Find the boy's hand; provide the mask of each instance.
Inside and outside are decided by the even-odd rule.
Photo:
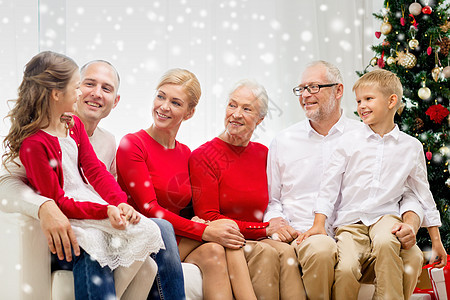
[[[442,242],[435,242],[437,243],[432,243],[432,252],[430,262],[431,263],[437,262],[435,265],[436,268],[441,268],[447,265],[447,254],[444,247],[443,246]]]
[[[416,238],[415,229],[410,225],[406,223],[395,223],[393,227],[391,232],[396,235],[401,244],[402,248],[403,249],[407,250],[413,247],[416,243]]]
[[[113,228],[121,230],[123,230],[126,228],[126,224],[123,219],[123,216],[121,216],[120,211],[118,207],[112,205],[108,205],[108,208],[107,213],[111,224]]]
[[[140,219],[140,216],[135,209],[131,206],[125,203],[120,203],[118,206],[122,218],[126,225],[128,225],[128,223],[135,224],[139,223]]]
[[[324,234],[322,235],[327,235],[326,231],[324,227],[325,226],[313,225],[309,230],[303,233],[300,233],[296,240],[297,244],[299,244],[304,241],[304,240],[310,236],[315,235]]]

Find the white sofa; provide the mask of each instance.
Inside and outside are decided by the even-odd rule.
[[[0,239],[1,243],[0,250],[0,289],[1,299],[27,300],[38,299],[67,300],[74,299],[73,289],[73,279],[72,272],[68,271],[57,271],[51,274],[50,265],[50,255],[45,238],[41,231],[39,222],[32,218],[16,213],[6,213],[0,210]],[[192,264],[182,263],[185,282],[185,287],[187,299],[192,300],[202,299],[202,280],[201,273],[198,267]]]
[[[16,213],[6,213],[0,210],[0,241],[2,241],[0,249],[0,293],[2,299],[27,300],[37,299],[66,300],[74,300],[73,287],[73,277],[71,271],[57,271],[51,274],[50,265],[50,255],[45,238],[41,231],[39,222],[32,218]],[[188,300],[202,299],[202,280],[201,273],[197,266],[187,263],[182,263],[185,283],[186,296]],[[371,299],[374,289],[373,285],[363,285],[360,291],[359,300]]]

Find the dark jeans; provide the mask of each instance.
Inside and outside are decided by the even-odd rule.
[[[161,219],[151,219],[157,224],[160,229],[166,250],[161,250],[156,254],[150,254],[158,266],[158,272],[149,295],[147,299],[167,299],[180,300],[185,299],[184,285],[184,281],[177,243],[175,237],[173,228],[169,221]],[[51,269],[60,269],[73,270],[75,293],[75,299],[84,300],[104,300],[115,299],[115,290],[113,273],[109,267],[101,267],[98,262],[90,257],[90,255],[81,249],[81,254],[77,258],[74,254],[73,262],[62,261],[58,261],[57,266],[53,265]],[[57,260],[56,254],[52,257]]]
[[[173,228],[170,222],[163,219],[158,219],[154,218],[153,221],[159,226],[165,246],[166,250],[161,250],[156,254],[151,254],[152,258],[156,261],[158,268],[158,272],[151,290],[148,299],[159,299],[180,300],[185,299],[184,281],[179,252]]]
[[[113,273],[108,266],[102,268],[97,261],[91,258],[89,254],[82,250],[80,256],[74,256],[73,265],[73,272],[75,292],[75,299],[102,300],[108,300],[115,299],[116,294],[115,290]]]

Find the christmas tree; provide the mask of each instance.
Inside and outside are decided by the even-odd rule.
[[[450,69],[449,63],[450,31],[449,10],[450,4],[446,4],[441,0],[434,0],[421,2],[406,0],[385,0],[382,12],[372,14],[382,22],[380,31],[375,32],[376,37],[380,39],[380,44],[372,46],[375,55],[363,72],[357,72],[360,76],[372,67],[384,68],[397,74],[402,83],[404,91],[403,101],[406,105],[401,114],[396,117],[395,121],[403,131],[417,138],[422,142],[426,156],[428,177],[431,190],[442,220],[441,235],[445,250],[450,254],[450,181],[449,177],[450,145],[449,127]],[[426,230],[422,228],[417,235],[418,246],[423,250],[432,247]]]

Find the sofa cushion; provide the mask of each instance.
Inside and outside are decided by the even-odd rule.
[[[59,270],[54,272],[53,271],[51,278],[52,286],[51,290],[52,300],[74,300],[74,287],[73,274],[71,271],[63,270]],[[201,272],[198,267],[192,264],[188,263],[182,263],[183,273],[185,284],[186,300],[201,300],[203,296],[202,295],[202,276]]]

